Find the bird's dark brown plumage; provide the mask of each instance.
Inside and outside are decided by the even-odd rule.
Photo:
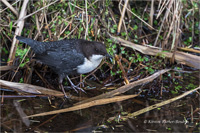
[[[28,44],[33,50],[35,53],[35,59],[36,59],[49,66],[52,70],[59,75],[59,83],[62,84],[63,78],[66,77],[70,80],[67,75],[70,75],[81,74],[89,72],[95,69],[100,63],[103,57],[108,56],[105,45],[99,42],[95,42],[79,39],[62,40],[58,41],[50,42],[40,42],[27,38],[19,36],[15,37],[21,42]]]

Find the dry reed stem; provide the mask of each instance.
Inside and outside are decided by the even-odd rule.
[[[24,111],[22,107],[21,106],[20,102],[17,101],[19,100],[13,100],[13,103],[19,115],[22,120],[22,121],[28,128],[30,125],[30,121],[27,117],[26,119],[27,116]]]
[[[187,48],[179,47],[176,49],[188,52],[191,52],[200,54],[200,51],[198,50],[193,49],[191,48]]]
[[[173,53],[169,52],[164,52],[161,50],[156,49],[148,47],[147,47],[133,43],[122,39],[118,37],[115,37],[110,35],[110,37],[114,39],[115,41],[120,42],[121,42],[120,44],[124,46],[132,48],[142,53],[147,55],[160,56],[165,56],[167,58],[171,58],[173,55]],[[175,60],[179,63],[181,63],[188,66],[195,68],[200,69],[200,57],[198,56],[186,53],[177,51],[175,56]]]
[[[17,24],[18,28],[16,28],[14,37],[12,43],[9,56],[10,62],[8,62],[8,65],[12,65],[13,61],[15,57],[16,49],[16,43],[18,42],[16,38],[15,39],[16,35],[20,35],[24,26],[24,20],[21,20],[20,22],[19,20]],[[26,11],[29,0],[24,1],[23,3],[19,17],[19,18],[23,18],[26,14]]]
[[[159,76],[165,73],[166,72],[170,71],[170,69],[163,69],[165,70],[161,70],[157,72],[150,76],[143,79],[138,80],[130,83],[131,84],[127,84],[112,91],[108,92],[104,94],[98,95],[100,96],[93,97],[89,99],[87,99],[78,103],[76,103],[76,105],[84,103],[95,100],[106,98],[112,97],[117,95],[122,94],[139,85],[140,85],[151,82],[152,81]]]
[[[112,98],[108,98],[96,100],[89,102],[78,105],[75,105],[75,106],[63,109],[52,111],[42,113],[31,115],[25,118],[35,117],[42,116],[43,116],[55,114],[61,113],[74,111],[77,110],[84,109],[95,106],[100,105],[102,105],[115,102],[123,101],[128,99],[133,98],[139,95],[128,95],[126,96],[117,96]]]
[[[130,114],[127,114],[129,115],[125,117],[128,118],[133,118],[146,112],[148,112],[152,110],[163,106],[167,104],[171,103],[180,99],[196,91],[200,89],[200,85],[199,87],[192,90],[186,92],[176,97],[172,98],[168,100],[166,100],[160,103],[156,104],[150,106],[135,112]]]
[[[25,55],[18,66],[15,72],[10,81],[13,81],[14,78],[20,67],[20,66],[29,52],[31,48],[32,47],[29,47]]]
[[[8,2],[6,1],[8,0],[2,0],[2,2],[14,13],[17,17],[19,15],[17,11],[18,10],[14,10],[16,9]]]
[[[85,0],[85,11],[86,15],[85,13],[86,17],[86,25],[85,38],[86,39],[88,35],[88,18],[87,5],[87,0]]]
[[[127,12],[128,11],[140,20],[146,25],[153,29],[154,30],[155,30],[158,31],[150,25],[142,19],[137,15],[131,11],[131,10],[127,8]],[[122,6],[124,5],[122,4],[121,4]]]
[[[7,9],[9,8],[7,7],[5,8],[4,9],[0,11],[0,14],[6,10]],[[10,5],[13,5],[20,1],[21,0],[18,0],[16,1],[12,4]]]
[[[33,117],[49,115],[60,113],[68,112],[83,109],[88,108],[93,106],[102,105],[119,101],[121,101],[125,100],[138,96],[138,95],[119,96],[114,97],[112,96],[118,95],[127,91],[140,84],[144,84],[149,82],[151,81],[160,75],[170,70],[171,69],[164,69],[166,70],[162,70],[156,73],[151,76],[141,80],[137,81],[134,82],[121,87],[117,89],[112,91],[105,94],[100,95],[96,97],[88,99],[89,100],[85,100],[82,102],[80,102],[74,106],[69,108],[63,109],[47,112],[37,114],[29,116],[28,117],[28,118]],[[114,98],[109,98],[109,97],[113,97]]]
[[[161,24],[160,29],[158,32],[156,39],[154,43],[154,46],[158,45],[157,44],[158,39],[160,35],[162,28],[163,30],[163,26],[165,22],[165,21],[167,18],[170,12],[171,6],[172,8],[173,0],[170,0],[170,2],[168,6],[168,10],[166,11]]]
[[[38,86],[28,84],[24,83],[19,83],[11,82],[3,80],[0,80],[0,86],[4,87],[2,86],[8,87],[16,91],[21,91],[23,92],[37,94],[35,95],[40,94],[40,95],[43,94],[49,96],[63,97],[64,96],[63,92],[50,89]],[[75,100],[79,101],[79,100],[81,101],[86,99],[87,98],[81,97],[81,98],[77,96],[74,96],[69,93],[66,93],[69,98]]]
[[[127,75],[125,71],[123,66],[122,65],[118,55],[115,55],[115,58],[122,72],[122,76],[126,84],[129,84],[129,80],[128,80],[126,75]]]
[[[117,34],[119,34],[121,29],[121,25],[124,18],[125,13],[127,6],[129,0],[125,0],[125,4],[124,4],[123,8],[120,19],[118,26]]]
[[[44,9],[55,3],[59,1],[60,0],[57,0],[51,3],[46,6],[45,6],[34,12],[26,16],[24,16],[18,19],[14,24],[15,25],[20,21],[26,19],[26,18],[31,16]],[[27,1],[29,0],[24,0]]]
[[[151,26],[153,26],[153,22],[154,8],[154,0],[151,0],[151,5],[150,14],[150,18],[149,22]]]
[[[158,18],[162,13],[164,10],[165,8],[166,10],[166,8],[170,1],[171,3],[171,0],[164,0],[164,2],[161,1],[163,0],[159,1],[159,8],[158,6],[159,10],[156,20],[157,18],[158,20]],[[160,6],[161,2],[162,4],[160,8]],[[166,2],[167,2],[167,3],[166,4]]]

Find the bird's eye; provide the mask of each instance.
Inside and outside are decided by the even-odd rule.
[[[98,51],[97,47],[95,50],[96,51]]]

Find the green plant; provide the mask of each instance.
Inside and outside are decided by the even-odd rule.
[[[10,27],[10,33],[12,31],[13,25],[13,21],[11,21],[9,25]]]
[[[78,32],[79,30],[78,35],[78,39],[82,38],[81,37],[81,34],[83,30],[83,27],[79,27],[79,28]]]
[[[20,79],[19,83],[23,83],[24,82],[23,78],[20,78]]]
[[[146,71],[147,69],[149,73],[152,74],[156,71],[150,66],[149,67],[145,67]]]
[[[8,54],[9,53],[7,49],[4,47],[1,49],[6,53],[4,54]],[[1,53],[1,52],[0,51],[0,53]]]
[[[179,90],[183,87],[179,85],[177,86],[175,86],[175,90],[177,91],[181,91]]]
[[[117,25],[112,25],[114,26],[110,28],[111,33],[115,33],[117,29]]]
[[[184,40],[184,44],[188,46],[190,45],[192,41],[192,37],[189,37],[185,42]]]
[[[136,30],[138,29],[138,26],[136,25],[134,25],[133,29]]]
[[[134,35],[134,42],[137,43],[138,43],[138,36],[136,35]]]
[[[121,32],[121,35],[124,37],[126,37],[126,32]]]
[[[23,49],[21,49],[18,47],[17,46],[16,55],[17,56],[20,58],[20,62],[21,62],[27,52],[28,52],[28,49],[27,48]],[[24,66],[28,61],[29,63],[29,58],[25,58],[25,59],[24,63],[21,63],[20,66],[20,67],[24,67]]]
[[[190,89],[191,90],[197,87],[198,86],[191,83],[185,87],[187,88],[185,89]]]
[[[116,50],[117,46],[115,42],[113,45],[113,41],[109,38],[106,39],[106,40],[109,45],[108,49],[107,47],[107,52],[112,56],[114,56],[115,52],[116,54]]]

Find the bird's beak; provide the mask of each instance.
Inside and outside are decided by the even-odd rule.
[[[106,56],[108,58],[113,58],[111,55],[107,53]]]
[[[111,62],[113,58],[110,54],[107,53],[106,56],[106,58],[109,58]]]

